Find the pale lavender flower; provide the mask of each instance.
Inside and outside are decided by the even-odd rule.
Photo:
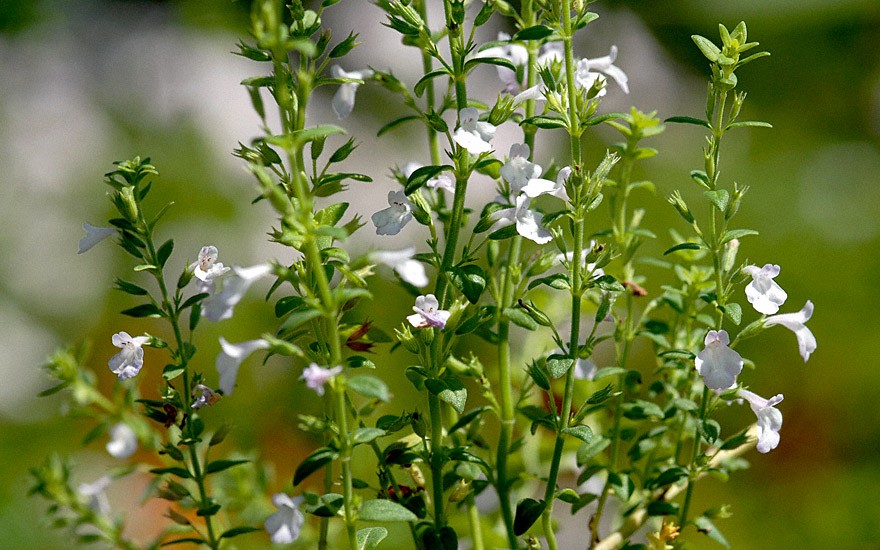
[[[373,214],[371,218],[376,228],[377,235],[397,235],[405,225],[413,218],[412,211],[414,206],[406,197],[404,191],[389,191],[387,199],[390,206]]]
[[[339,119],[344,119],[348,117],[352,111],[355,103],[356,92],[361,83],[357,82],[347,82],[340,85],[332,100],[332,109]],[[373,71],[369,69],[365,69],[357,71],[346,71],[336,64],[331,67],[331,76],[334,78],[339,78],[363,80],[369,78],[373,75]]]
[[[375,262],[384,264],[390,267],[399,275],[401,279],[410,284],[417,287],[423,287],[428,285],[429,281],[423,264],[412,258],[416,252],[416,247],[409,247],[402,250],[396,251],[378,251],[370,253],[370,258]]]
[[[221,396],[212,389],[202,384],[196,384],[192,390],[192,395],[200,394],[191,405],[191,408],[195,409],[199,409],[206,406],[211,406],[220,400]],[[234,386],[234,381],[232,385]]]
[[[446,310],[440,310],[438,301],[433,294],[417,296],[413,310],[415,314],[407,316],[407,319],[414,328],[422,328],[433,327],[443,329],[450,316],[450,312]]]
[[[741,356],[735,351],[728,347],[730,342],[728,333],[724,330],[709,330],[704,340],[705,348],[696,356],[695,361],[696,370],[701,375],[706,386],[713,390],[723,391],[735,386],[736,378],[742,370],[744,362]]]
[[[265,521],[264,526],[267,531],[270,535],[271,541],[276,544],[289,544],[295,541],[299,537],[302,526],[305,520],[304,515],[299,511],[298,507],[303,501],[303,497],[299,496],[292,498],[283,493],[273,495],[272,502],[279,509]]]
[[[522,144],[516,143],[511,145],[507,162],[499,170],[501,176],[510,184],[511,190],[514,195],[518,195],[529,182],[540,175],[542,171],[540,166],[529,161],[530,149],[528,144]]]
[[[479,121],[479,114],[476,108],[470,107],[460,110],[460,127],[454,131],[453,140],[459,145],[464,147],[470,154],[477,155],[491,151],[492,147],[489,142],[494,136],[496,128],[491,123]]]
[[[112,480],[109,476],[105,475],[98,479],[92,483],[82,483],[77,486],[77,493],[86,500],[86,504],[93,513],[105,516],[109,516],[111,512],[110,505],[105,492]]]
[[[342,366],[337,366],[330,368],[325,368],[320,366],[315,363],[312,363],[304,369],[300,379],[305,381],[307,387],[313,390],[320,396],[324,396],[324,385],[331,379],[342,372]]]
[[[118,232],[115,228],[111,227],[94,226],[85,222],[82,227],[86,231],[86,235],[80,239],[79,243],[78,254],[81,254],[87,251],[103,240],[118,234]]]
[[[748,401],[757,418],[758,440],[756,447],[759,452],[766,453],[774,449],[778,446],[780,439],[779,431],[782,427],[783,419],[782,413],[774,407],[783,400],[783,394],[778,394],[768,400],[761,397],[748,390],[740,389],[738,395]]]
[[[799,312],[793,313],[773,315],[764,320],[764,326],[780,325],[784,326],[795,333],[797,340],[800,354],[806,362],[817,347],[817,342],[815,337],[805,324],[812,316],[814,307],[812,302],[808,300],[805,305]]]
[[[742,271],[752,277],[752,281],[746,286],[745,291],[748,300],[758,312],[769,315],[777,313],[780,307],[787,300],[787,294],[773,279],[780,274],[780,266],[772,264],[765,264],[762,268],[752,265],[745,266]]]
[[[220,388],[225,395],[231,395],[235,386],[238,370],[242,362],[251,354],[255,351],[261,349],[266,349],[270,347],[269,342],[261,339],[247,341],[237,344],[231,344],[222,337],[219,338],[222,351],[216,358],[216,367],[220,377],[219,382]]]
[[[137,449],[138,443],[137,437],[133,429],[124,423],[116,423],[110,430],[110,441],[107,442],[106,447],[107,452],[112,456],[116,458],[124,459],[132,456]]]
[[[539,244],[546,244],[552,240],[552,236],[550,232],[542,226],[543,215],[535,211],[529,210],[529,198],[524,194],[520,194],[516,199],[516,206],[512,208],[501,209],[493,213],[492,216],[496,221],[492,229],[498,229],[512,224],[516,225],[517,232],[522,236],[531,240]]]
[[[529,180],[526,185],[522,187],[522,192],[531,198],[546,194],[559,198],[565,201],[570,201],[565,187],[565,183],[571,175],[571,168],[567,166],[559,170],[555,182],[546,179],[535,177]]]
[[[233,275],[224,278],[221,290],[205,299],[202,303],[202,315],[207,319],[215,322],[232,317],[234,307],[241,299],[253,283],[257,280],[268,275],[272,272],[272,266],[268,264],[260,264],[246,268],[232,266]]]
[[[454,193],[455,191],[455,182],[453,178],[446,174],[442,173],[437,176],[428,180],[426,183],[427,187],[435,189],[442,189]]]
[[[190,265],[194,275],[198,280],[198,292],[204,292],[213,293],[215,286],[214,279],[218,278],[230,271],[230,267],[226,267],[221,263],[216,261],[218,257],[218,249],[214,246],[209,245],[201,248],[198,256],[198,260]]]
[[[610,77],[616,82],[625,93],[629,93],[628,86],[628,77],[621,69],[613,64],[617,56],[617,46],[611,46],[609,55],[591,60],[584,58],[578,61],[575,78],[578,86],[584,89],[588,89],[593,86],[597,78],[603,75]],[[605,94],[604,88],[599,94],[600,96]]]
[[[129,334],[123,331],[113,335],[111,339],[113,345],[123,349],[108,361],[108,365],[113,373],[118,375],[120,380],[124,380],[129,379],[137,375],[143,366],[143,357],[144,353],[142,346],[149,341],[149,337],[141,336],[132,338]]]

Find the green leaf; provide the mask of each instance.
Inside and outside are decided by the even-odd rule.
[[[376,499],[366,501],[362,504],[357,514],[357,518],[362,521],[385,522],[412,522],[418,520],[417,516],[412,512],[400,504],[384,499]]]
[[[467,390],[461,381],[456,377],[452,375],[448,375],[441,379],[426,379],[424,382],[425,386],[431,393],[436,395],[442,400],[450,404],[459,414],[463,413],[467,398]]]
[[[570,357],[559,354],[551,354],[546,361],[546,365],[549,373],[552,378],[557,379],[565,375],[574,364],[574,360]]]
[[[452,169],[452,167],[447,165],[429,165],[417,169],[409,177],[405,186],[405,194],[408,196],[426,184],[428,180],[432,179],[443,171]]]
[[[411,121],[418,120],[421,118],[416,115],[408,115],[393,120],[389,122],[380,128],[377,133],[377,137],[381,136],[395,128],[405,123]]]
[[[385,430],[377,428],[363,427],[354,431],[351,438],[353,446],[364,443],[368,443],[386,434]]]
[[[301,311],[296,311],[291,314],[279,328],[279,331],[292,331],[309,321],[321,315],[321,312],[315,309],[309,309]]]
[[[458,419],[449,429],[448,433],[451,433],[466,426],[485,412],[492,409],[488,406],[483,406],[472,410],[471,410],[466,413],[461,415]]]
[[[157,251],[156,256],[157,262],[159,267],[162,268],[164,267],[171,254],[173,250],[174,244],[173,239],[169,239],[169,240],[162,244]]]
[[[363,374],[351,377],[346,380],[346,384],[349,389],[364,396],[374,398],[386,402],[391,401],[391,395],[385,382],[375,376]]]
[[[486,276],[482,269],[477,265],[471,264],[461,267],[457,267],[447,272],[453,285],[464,294],[470,303],[475,304],[478,302],[480,297],[486,286]]]
[[[154,468],[149,471],[157,475],[171,474],[184,479],[189,479],[193,477],[188,470],[184,468],[180,467],[164,467],[160,468]]]
[[[680,507],[678,504],[660,500],[656,500],[649,503],[646,509],[649,516],[655,516],[678,515],[680,512]]]
[[[676,116],[665,119],[665,122],[677,123],[690,124],[711,128],[711,125],[705,120],[687,116]]]
[[[338,458],[338,453],[328,447],[321,447],[314,451],[299,464],[294,474],[293,485],[296,486],[313,473],[325,465]]]
[[[586,443],[592,441],[594,435],[592,431],[588,426],[582,425],[575,426],[569,427],[563,430],[562,432],[575,437]]]
[[[614,366],[600,368],[596,371],[593,376],[593,380],[596,381],[606,377],[620,374],[626,371],[624,368]]]
[[[60,391],[68,386],[70,382],[64,382],[57,385],[42,391],[38,395],[38,397],[44,397],[52,395]]]
[[[200,538],[194,537],[187,537],[189,538],[184,538],[172,540],[161,544],[162,547],[170,546],[180,544],[189,544],[191,543],[199,545],[203,544],[207,542]]]
[[[713,63],[718,61],[721,56],[721,51],[713,42],[706,38],[699,35],[692,35],[692,39],[697,46],[706,58]]]
[[[664,411],[655,403],[643,400],[635,400],[635,401],[623,404],[624,414],[625,417],[632,420],[639,420],[653,417],[661,419],[664,417]]]
[[[464,66],[465,73],[474,69],[478,64],[487,64],[505,67],[515,72],[516,72],[516,67],[509,59],[498,57],[475,57],[467,61]]]
[[[544,38],[553,34],[553,30],[549,27],[542,25],[535,25],[518,31],[512,38],[512,40],[539,40]]]
[[[604,275],[594,280],[593,284],[601,289],[601,290],[609,292],[622,292],[626,290],[621,283],[616,280],[612,275]]]
[[[162,375],[165,380],[172,380],[177,377],[181,375],[185,371],[185,367],[180,365],[174,364],[169,364],[164,367]]]
[[[250,462],[250,460],[242,460],[219,460],[213,461],[208,464],[205,469],[205,475],[210,474],[222,471],[240,464],[244,464]]]
[[[721,533],[710,519],[704,516],[700,516],[693,521],[699,531],[707,535],[711,539],[720,544],[725,548],[729,549],[730,545],[722,533]]]
[[[387,529],[383,527],[369,527],[358,530],[356,534],[356,539],[358,550],[375,550],[381,541],[387,537],[388,533]]]
[[[244,534],[255,532],[262,531],[262,529],[253,527],[243,526],[229,529],[221,534],[219,538],[232,538]]]
[[[344,505],[344,499],[343,495],[336,493],[329,493],[319,496],[314,502],[310,499],[303,507],[304,512],[320,517],[335,517],[339,511]]]
[[[737,229],[733,230],[730,230],[725,233],[723,238],[721,244],[724,244],[734,239],[738,239],[746,236],[759,234],[757,231],[748,229]]]
[[[576,452],[577,465],[583,465],[590,459],[597,455],[610,445],[611,440],[602,436],[596,436],[590,443],[583,442]]]
[[[421,77],[415,85],[414,90],[416,96],[421,97],[427,85],[432,79],[449,74],[445,68],[440,68],[442,69],[437,69],[430,72]]]
[[[729,303],[722,306],[719,306],[719,308],[727,318],[728,318],[737,326],[741,324],[742,316],[742,309],[740,305],[736,303]]]
[[[770,123],[758,121],[742,121],[740,122],[736,122],[729,124],[726,128],[727,130],[735,128],[746,127],[753,127],[770,128],[774,128]]]
[[[132,295],[148,295],[149,293],[147,290],[139,286],[116,277],[115,284],[116,289]]]
[[[719,189],[720,190],[709,191],[705,191],[704,195],[719,211],[723,213],[726,211],[729,201],[729,194],[727,190]]]
[[[151,303],[147,303],[131,308],[122,311],[121,314],[137,318],[152,317],[164,317],[165,313],[157,306]]]
[[[653,490],[668,485],[672,484],[688,476],[688,471],[679,466],[674,466],[667,469],[654,479],[649,480],[646,484],[646,488]]]
[[[528,330],[533,331],[537,329],[539,325],[528,313],[521,308],[515,307],[508,307],[503,309],[502,313],[503,317],[517,325],[527,329]]]
[[[182,311],[200,302],[211,295],[208,293],[199,293],[188,298],[178,309],[178,311]]]
[[[664,256],[680,250],[699,250],[705,247],[699,243],[684,242],[686,243],[681,243],[670,248],[664,252]]]
[[[542,500],[538,501],[530,498],[526,498],[518,502],[515,514],[514,523],[514,534],[519,536],[525,533],[537,520],[542,514],[546,506],[546,502]]]
[[[528,124],[544,129],[567,128],[567,121],[561,117],[545,115],[540,115],[525,119],[520,122],[520,126]]]

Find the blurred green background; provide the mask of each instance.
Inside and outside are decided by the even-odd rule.
[[[761,395],[784,393],[782,443],[771,455],[749,455],[754,467],[726,483],[707,481],[697,491],[698,504],[732,503],[733,517],[718,523],[735,548],[880,548],[880,415],[875,392],[880,383],[880,322],[874,304],[880,269],[880,4],[875,0],[646,0],[597,3],[593,7],[602,17],[578,38],[578,52],[589,57],[605,55],[612,43],[620,49],[617,64],[630,75],[630,96],[609,93],[604,110],[657,110],[660,117],[701,114],[704,109],[706,65],[688,37],[696,32],[717,41],[717,23],[748,22],[749,36],[773,54],[739,71],[740,88],[749,91],[744,118],[771,122],[775,129],[736,131],[724,145],[722,181],[751,185],[737,225],[759,229],[762,235],[743,239],[740,258],[783,266],[778,281],[790,295],[783,311],[797,311],[807,298],[816,304],[811,326],[820,346],[806,366],[799,357],[793,335],[779,327],[745,343],[739,350],[759,366],[746,380]],[[266,69],[229,53],[247,30],[249,4],[224,0],[182,1],[5,1],[0,4],[0,299],[0,528],[2,548],[66,548],[64,535],[41,527],[42,500],[24,497],[29,485],[27,470],[52,452],[74,453],[84,482],[96,478],[112,462],[98,443],[82,451],[77,444],[89,425],[59,417],[60,398],[35,398],[49,384],[39,366],[58,345],[92,340],[94,366],[108,389],[113,378],[104,365],[114,351],[108,339],[113,332],[154,330],[149,323],[122,318],[116,312],[130,305],[126,297],[108,290],[114,277],[131,266],[106,242],[82,257],[75,254],[83,220],[100,226],[110,213],[101,179],[113,160],[150,155],[161,173],[156,190],[175,204],[162,230],[178,242],[172,264],[182,268],[204,244],[217,244],[225,264],[247,265],[289,253],[264,241],[274,218],[264,205],[249,206],[255,191],[231,149],[260,133],[240,80]],[[297,374],[283,364],[251,362],[242,369],[239,392],[212,415],[236,419],[235,441],[245,450],[260,448],[265,461],[277,468],[279,489],[295,464],[290,448],[302,456],[311,446],[298,431],[290,396],[317,411],[320,402],[294,382]],[[384,206],[389,165],[428,160],[417,129],[402,130],[377,140],[374,132],[395,115],[396,99],[371,86],[361,88],[353,118],[344,124],[363,143],[348,165],[372,176],[376,182],[350,192],[364,217]],[[673,244],[667,228],[685,229],[662,197],[677,187],[696,197],[687,172],[702,165],[703,133],[694,126],[672,126],[652,143],[662,154],[644,164],[645,175],[657,184],[657,196],[639,199],[650,208],[646,225],[659,235],[655,254]],[[328,15],[339,39],[356,27],[364,44],[343,62],[346,69],[394,66],[396,75],[411,84],[418,78],[418,61],[381,22],[381,12],[368,1],[350,0]],[[236,312],[252,321],[203,326],[200,344],[204,371],[212,372],[219,334],[233,342],[253,338],[272,327],[271,306],[254,299]],[[413,224],[392,243],[375,241],[369,226],[353,239],[353,248],[398,248],[422,238]],[[486,68],[473,93],[488,102],[496,95],[494,72]],[[334,122],[327,91],[314,102],[311,119]],[[503,155],[518,134],[514,126],[500,130],[496,148]],[[536,149],[542,163],[565,152],[550,140]],[[588,137],[590,154],[597,159],[611,131]],[[489,41],[499,29],[497,16],[481,37]],[[729,422],[748,422],[750,411],[733,414]],[[150,522],[134,522],[134,532],[150,532]],[[147,360],[161,361],[159,351],[147,350]],[[408,307],[396,304],[394,320]],[[694,547],[715,547],[704,539]],[[404,381],[396,391],[409,395]]]

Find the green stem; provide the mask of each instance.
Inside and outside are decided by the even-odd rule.
[[[467,498],[466,503],[468,514],[469,525],[472,536],[472,550],[484,550],[484,545],[482,535],[482,531],[479,511],[475,503],[475,500],[473,494],[469,494]],[[514,545],[512,549],[517,548]]]
[[[440,402],[439,397],[431,392],[428,392],[429,411],[431,423],[431,458],[432,488],[434,511],[434,518],[435,528],[439,529],[445,525],[444,510],[444,498],[442,470],[443,470],[443,458],[439,450],[442,447],[443,431]]]
[[[352,456],[350,439],[348,435],[347,418],[345,391],[343,387],[336,388],[334,384],[333,390],[336,406],[336,422],[339,429],[342,448],[340,449],[343,484],[343,492],[344,502],[346,506],[344,519],[346,528],[349,546],[352,550],[358,548],[356,537],[356,521],[350,508],[353,496],[353,485],[351,469],[351,462]]]
[[[184,341],[179,321],[179,313],[171,302],[164,277],[164,269],[159,269],[153,272],[162,296],[162,306],[172,327],[175,336],[176,350],[173,354],[180,361],[179,365],[183,370],[183,391],[181,397],[184,408],[184,414],[188,415],[191,411],[192,393],[187,354],[184,350]],[[193,478],[198,487],[200,497],[199,508],[207,507],[209,501],[199,457],[193,441],[187,444],[189,449]],[[159,265],[150,226],[145,220],[139,199],[138,204],[138,216],[140,225],[143,229],[149,255],[149,261],[154,265]],[[211,548],[216,550],[219,546],[219,542],[214,532],[212,516],[207,514],[204,518],[208,535],[208,543]],[[192,441],[191,421],[185,426],[185,431]]]
[[[683,503],[679,525],[683,528],[687,521],[689,509],[696,479],[693,469],[699,457],[701,445],[701,437],[700,435],[701,425],[705,419],[707,406],[710,396],[708,386],[704,386],[701,405],[700,416],[700,420],[695,428],[694,433],[693,453],[691,458],[690,469],[687,488],[684,503]]]
[[[580,260],[583,248],[584,232],[584,223],[582,210],[584,185],[580,139],[581,132],[577,110],[577,92],[574,76],[575,69],[572,45],[573,36],[571,17],[571,0],[564,0],[562,10],[563,37],[568,105],[568,115],[573,177],[579,179],[574,199],[578,211],[573,226],[574,238],[570,277],[572,299],[571,304],[571,332],[569,346],[573,366],[566,373],[562,407],[557,417],[556,440],[545,495],[545,507],[542,517],[543,530],[550,550],[557,550],[558,546],[552,524],[552,512],[560,463],[564,446],[565,430],[569,427],[574,385],[574,363],[577,359],[579,345],[582,290],[581,275],[582,269]]]

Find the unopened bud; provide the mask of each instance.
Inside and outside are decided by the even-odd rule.
[[[465,499],[472,491],[471,484],[463,479],[459,479],[452,491],[448,499],[450,503],[454,503],[459,502]]]
[[[733,239],[726,244],[722,256],[722,270],[726,272],[730,271],[733,267],[735,263],[740,242],[737,239]]]
[[[689,223],[694,224],[695,219],[678,191],[676,190],[667,197],[667,201],[671,203],[681,216]]]
[[[408,472],[415,486],[421,489],[426,489],[426,481],[424,475],[418,465],[414,463],[409,466]]]

